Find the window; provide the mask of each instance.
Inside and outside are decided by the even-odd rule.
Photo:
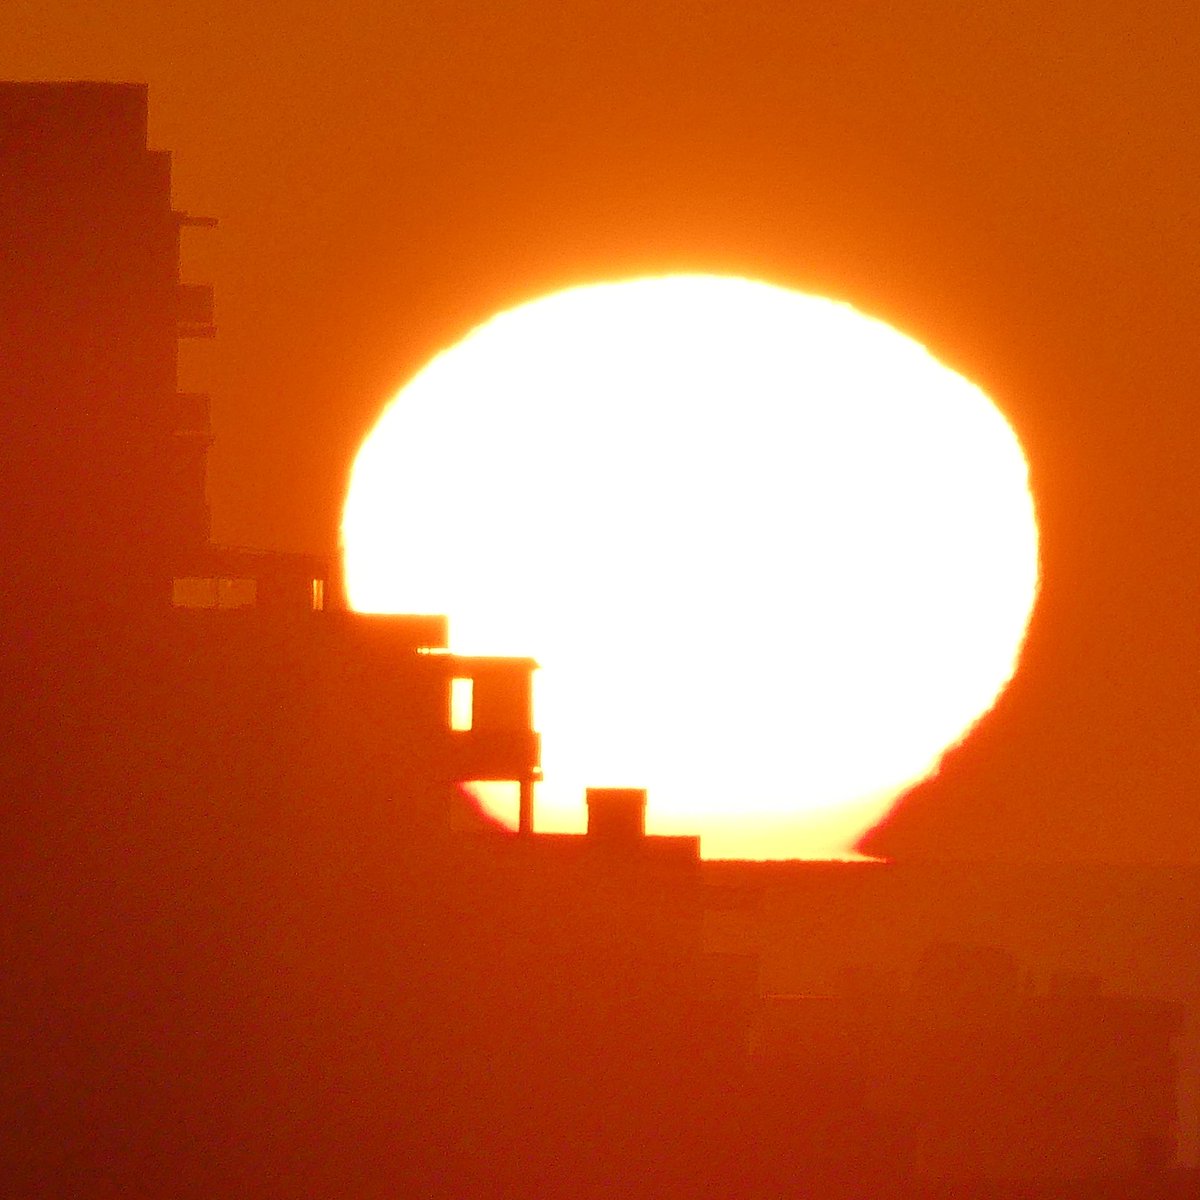
[[[450,728],[456,731],[470,731],[473,727],[473,694],[474,680],[470,678],[453,678],[451,682],[450,703]]]

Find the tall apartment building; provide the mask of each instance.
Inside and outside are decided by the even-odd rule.
[[[139,85],[0,83],[0,331],[0,434],[8,450],[0,500],[0,526],[5,545],[4,606],[43,612],[82,605],[141,606],[166,599],[178,564],[203,550],[210,536],[204,470],[209,438],[207,397],[176,392],[178,339],[212,333],[212,289],[180,282],[180,236],[185,227],[214,223],[178,212],[171,205],[169,152],[147,149],[147,90]]]

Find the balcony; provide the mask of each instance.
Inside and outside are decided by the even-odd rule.
[[[540,779],[540,735],[531,730],[497,731],[468,730],[451,732],[452,776],[458,782],[524,781]]]
[[[448,718],[452,749],[452,770],[457,781],[532,781],[540,778],[540,737],[532,728],[532,674],[537,664],[530,658],[447,655],[443,661],[447,670]]]

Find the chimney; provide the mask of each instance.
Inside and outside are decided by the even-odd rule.
[[[619,846],[640,843],[645,837],[645,817],[647,794],[646,789],[628,788],[587,788],[586,796],[588,818],[587,833],[589,838],[600,844]]]

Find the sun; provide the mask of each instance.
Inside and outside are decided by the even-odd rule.
[[[742,278],[678,274],[571,288],[499,314],[430,362],[389,403],[355,460],[342,521],[349,603],[361,611],[445,612],[456,652],[530,655],[540,662],[534,699],[546,780],[536,788],[536,829],[582,830],[585,786],[648,787],[648,829],[660,833],[700,833],[705,858],[852,858],[855,844],[989,709],[1014,672],[1038,583],[1038,537],[1025,457],[1012,429],[988,397],[909,338],[845,304]],[[485,804],[515,821],[515,803],[494,786],[480,793]]]

